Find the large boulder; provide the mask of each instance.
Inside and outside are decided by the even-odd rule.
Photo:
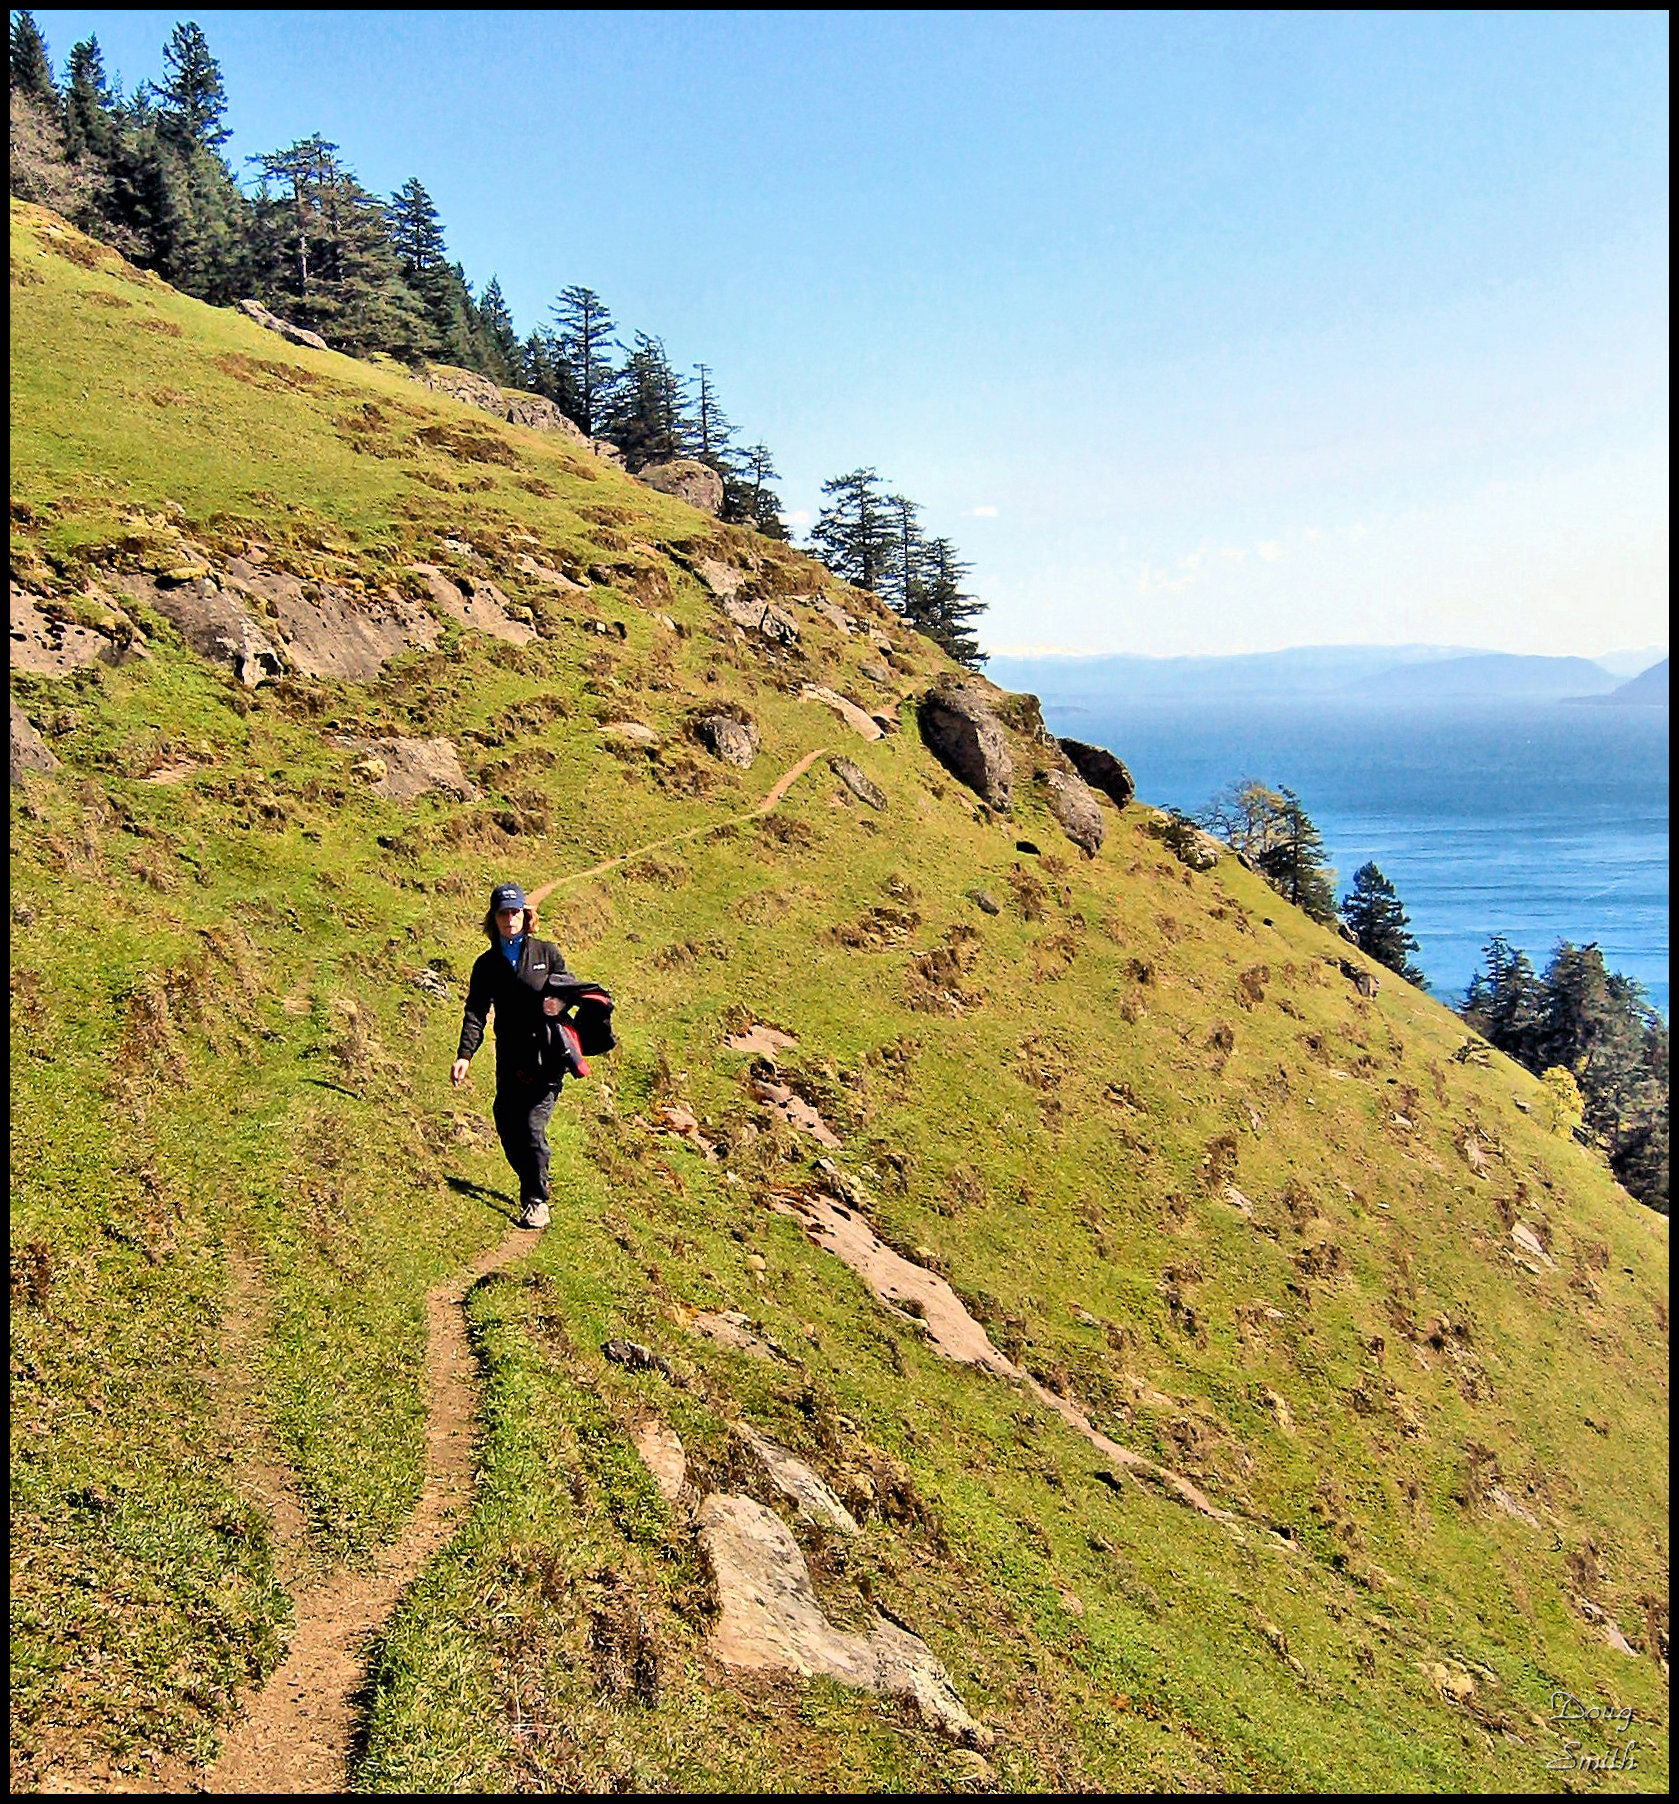
[[[331,349],[320,335],[276,316],[254,299],[244,299],[237,303],[238,309],[255,323],[293,343],[324,351]]]
[[[58,761],[42,740],[35,728],[14,699],[10,699],[10,787],[23,788],[26,773],[49,773],[58,767]]]
[[[1047,806],[1071,840],[1092,858],[1102,845],[1105,835],[1105,824],[1096,796],[1080,777],[1054,768],[1039,771],[1037,780],[1044,787]]]
[[[1086,784],[1109,797],[1117,808],[1123,809],[1135,796],[1135,784],[1126,766],[1107,749],[1068,738],[1058,740],[1060,750],[1065,754]]]
[[[988,805],[999,812],[1007,812],[1012,804],[1013,765],[1002,726],[995,716],[985,691],[977,685],[944,679],[923,697],[918,711],[923,740],[933,755],[960,781],[977,792]]]
[[[694,735],[716,758],[742,769],[751,769],[759,746],[759,735],[755,724],[723,714],[711,714],[699,718],[693,725]]]
[[[324,583],[307,584],[283,571],[234,557],[223,576],[223,587],[252,602],[267,615],[291,665],[308,676],[365,682],[376,678],[389,660],[412,647],[431,649],[436,643],[436,623],[425,609],[393,589],[382,595],[359,594]]]
[[[660,492],[668,494],[712,515],[720,514],[723,502],[723,486],[721,477],[707,465],[695,459],[678,459],[669,462],[645,466],[635,473],[638,480]]]
[[[783,609],[764,599],[752,599],[732,594],[720,600],[724,611],[737,626],[757,633],[774,644],[791,645],[800,640],[800,629],[797,621]]]

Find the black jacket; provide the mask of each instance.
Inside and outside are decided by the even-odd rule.
[[[528,1085],[541,1081],[540,1056],[544,1044],[542,994],[552,978],[568,977],[563,954],[556,944],[526,934],[515,969],[497,943],[485,951],[474,963],[465,1004],[457,1057],[470,1059],[482,1044],[487,1019],[494,1010],[498,1089],[515,1083]]]

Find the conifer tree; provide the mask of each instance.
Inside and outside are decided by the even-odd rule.
[[[1280,791],[1282,806],[1278,814],[1273,843],[1256,858],[1257,867],[1278,892],[1318,922],[1328,924],[1335,919],[1334,871],[1325,862],[1322,838],[1295,792],[1285,786]]]
[[[693,450],[695,457],[722,476],[727,476],[730,443],[734,435],[734,428],[717,401],[715,385],[710,367],[702,363],[694,366],[696,379],[694,387],[693,418]]]
[[[257,159],[264,187],[256,207],[268,288],[289,315],[323,334],[335,347],[362,353],[378,349],[411,360],[423,355],[436,336],[420,302],[404,282],[383,206],[339,159],[338,147],[317,135]]]
[[[425,353],[460,367],[477,365],[476,318],[463,269],[448,259],[442,226],[432,199],[417,177],[411,177],[393,196],[386,214],[403,284],[423,309],[431,330],[420,347]]]
[[[72,158],[108,159],[115,142],[118,99],[108,84],[97,38],[91,36],[72,47],[67,67],[65,102],[67,149]]]
[[[522,353],[512,317],[497,278],[492,276],[477,304],[475,312],[476,331],[489,365],[485,372],[502,386],[523,387]]]
[[[639,332],[614,386],[606,424],[608,437],[619,446],[631,471],[684,456],[693,444],[693,429],[685,382],[670,364],[662,339]]]
[[[10,86],[13,91],[26,94],[39,101],[57,103],[58,92],[53,76],[47,43],[32,12],[20,11],[12,16],[10,36]]]
[[[566,367],[567,401],[552,397],[588,437],[600,435],[605,410],[617,377],[611,358],[615,325],[609,310],[599,295],[587,287],[574,285],[565,289],[551,310],[558,325],[558,338]]]
[[[778,478],[770,449],[761,442],[730,456],[723,471],[724,491],[723,520],[748,525],[768,537],[785,540],[788,533],[781,519],[779,498],[768,485]]]
[[[829,498],[811,531],[811,541],[823,563],[838,577],[872,593],[881,593],[889,577],[896,544],[895,523],[888,498],[882,492],[881,478],[872,468],[860,468],[824,483],[822,493]]]
[[[985,612],[985,606],[963,589],[971,568],[959,559],[951,542],[942,536],[929,542],[924,547],[917,610],[909,616],[911,623],[936,641],[955,661],[973,670],[985,662],[971,624]]]
[[[163,52],[166,76],[159,93],[159,117],[165,133],[179,145],[217,150],[230,134],[222,122],[228,105],[219,66],[210,52],[204,34],[196,22],[177,23]]]
[[[1341,900],[1341,918],[1356,937],[1360,948],[1381,964],[1417,986],[1426,988],[1426,978],[1408,956],[1419,949],[1419,941],[1409,932],[1409,919],[1393,886],[1372,860],[1355,871],[1352,890]]]
[[[919,524],[919,507],[903,495],[891,495],[886,504],[891,516],[893,545],[890,561],[882,579],[882,596],[900,613],[920,628],[926,617],[923,565],[925,549]]]
[[[1484,971],[1478,967],[1470,978],[1461,1012],[1465,1020],[1495,1046],[1529,1069],[1536,1069],[1539,1022],[1543,1001],[1542,985],[1526,953],[1512,945],[1504,935],[1495,935],[1483,949]]]

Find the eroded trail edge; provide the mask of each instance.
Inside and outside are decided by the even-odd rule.
[[[220,1757],[204,1776],[204,1790],[215,1793],[332,1793],[346,1790],[357,1694],[365,1679],[365,1643],[390,1617],[403,1591],[453,1536],[472,1497],[478,1390],[463,1306],[466,1293],[479,1279],[531,1250],[539,1232],[514,1228],[473,1263],[427,1292],[427,1460],[423,1494],[405,1531],[371,1574],[338,1572],[295,1596],[295,1626],[286,1658],[251,1701],[247,1716],[229,1733]]]

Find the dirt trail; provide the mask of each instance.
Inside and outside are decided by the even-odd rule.
[[[403,1591],[453,1535],[472,1495],[477,1393],[463,1310],[464,1297],[477,1280],[531,1250],[539,1233],[514,1228],[468,1267],[427,1292],[427,1470],[421,1499],[406,1529],[370,1575],[337,1571],[296,1593],[294,1628],[287,1657],[250,1701],[248,1713],[229,1734],[220,1757],[199,1779],[203,1790],[215,1793],[333,1793],[346,1789],[358,1694],[365,1680],[365,1643],[390,1617]],[[290,1474],[265,1462],[248,1476],[252,1490],[272,1507],[283,1566],[301,1559],[302,1519]],[[563,884],[601,874],[628,859],[711,831],[720,823],[710,822],[557,879],[531,894],[533,905]],[[234,1336],[243,1351],[260,1329],[260,1298],[251,1272],[236,1271],[233,1302],[249,1304]],[[734,819],[746,820],[767,814],[828,748],[820,746],[787,771],[755,807]]]
[[[720,826],[746,821],[766,815],[783,799],[794,782],[830,749],[823,745],[809,753],[783,775],[763,799],[751,809],[739,815],[687,829],[635,848],[581,871],[558,878],[529,893],[527,900],[535,908],[556,889],[566,884],[599,876],[634,858],[713,832]]]
[[[203,1789],[215,1793],[333,1793],[347,1787],[356,1695],[365,1680],[364,1643],[390,1616],[403,1590],[452,1536],[472,1495],[476,1390],[462,1302],[475,1281],[530,1250],[539,1233],[513,1228],[463,1271],[427,1292],[427,1471],[422,1497],[403,1535],[370,1575],[339,1571],[296,1596],[296,1621],[288,1656],[251,1703],[248,1716],[229,1734],[221,1756],[203,1777]]]

